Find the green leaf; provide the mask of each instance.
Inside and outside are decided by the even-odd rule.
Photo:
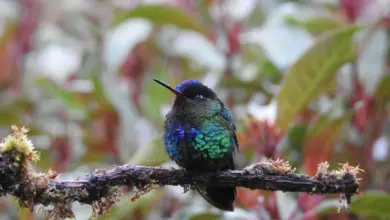
[[[299,150],[300,150],[301,147],[308,130],[307,125],[303,124],[298,124],[293,126],[288,129],[288,136],[289,148],[293,148]]]
[[[143,89],[144,98],[141,101],[141,112],[146,118],[150,119],[157,124],[162,125],[163,123],[163,119],[159,110],[162,104],[165,104],[173,100],[174,96],[173,94],[156,83],[152,79],[148,79]],[[169,75],[163,65],[158,64],[156,68],[159,68],[158,72],[154,73],[153,77],[169,83],[171,80],[167,76]]]
[[[310,101],[316,98],[321,94],[329,90],[329,86],[333,81],[338,69],[344,64],[353,60],[356,58],[356,49],[353,43],[353,34],[362,28],[355,26],[349,27],[333,31],[321,37],[289,70],[284,79],[283,84],[277,98],[277,102],[278,106],[276,123],[282,130],[286,130],[290,122],[294,119],[296,114],[301,110],[305,108]]]
[[[190,217],[189,220],[218,220],[223,219],[222,217],[216,214],[208,213],[203,213],[201,214],[197,214]]]
[[[338,209],[342,204],[340,204],[340,200],[338,199],[327,199],[323,201],[318,205],[314,208],[314,212],[320,215],[321,215],[333,212],[333,211],[337,211]]]
[[[352,201],[351,208],[350,212],[353,213],[363,216],[377,217],[386,219],[390,218],[390,196],[388,193],[384,192],[367,192],[365,193],[360,195],[356,197]]]
[[[100,104],[111,109],[114,109],[111,104],[106,95],[104,92],[104,88],[101,83],[99,76],[99,71],[96,71],[91,74],[91,80],[94,86],[93,93],[92,93],[95,98],[99,103]]]
[[[253,93],[257,92],[261,92],[265,94],[267,96],[272,96],[272,94],[265,89],[261,84],[261,82],[257,81],[242,81],[236,77],[233,76],[231,79],[221,81],[221,86],[224,87],[238,88],[243,89],[247,92]]]
[[[302,152],[303,144],[306,136],[308,132],[308,125],[306,124],[294,124],[294,125],[290,127],[287,131],[287,141],[281,141],[279,146],[286,154],[287,159],[288,159],[293,167],[300,167],[302,164],[302,156],[300,152]]]
[[[340,108],[344,108],[338,104],[342,104],[340,103],[335,103],[332,109],[327,112],[320,115],[319,116],[310,126],[309,131],[309,135],[316,135],[324,129],[329,129],[333,131],[332,133],[337,133],[339,132],[342,125],[346,122],[350,120],[356,112],[361,106],[360,102],[356,103],[354,107],[345,112]]]
[[[343,21],[337,16],[331,17],[325,17],[327,16],[319,17],[315,17],[302,21],[290,16],[288,18],[287,16],[287,21],[291,24],[300,26],[304,28],[311,33],[315,35],[318,35],[328,31],[343,27],[344,25]]]
[[[302,157],[301,153],[304,145],[303,146],[304,142],[307,132],[308,134],[308,125],[306,124],[297,123],[292,126],[289,127],[286,133],[287,135],[286,141],[280,141],[278,144],[278,149],[282,150],[286,156],[286,160],[288,160],[293,167],[297,167],[298,168],[302,166]]]
[[[140,165],[147,166],[152,166],[159,165],[169,160],[169,158],[165,150],[162,139],[160,136],[156,138],[148,144],[139,148],[132,157],[129,161],[128,164]]]
[[[376,89],[375,94],[375,98],[379,101],[387,102],[390,101],[390,89],[388,89],[390,85],[390,74],[385,74],[382,78],[382,79],[379,83]]]
[[[248,18],[246,22],[246,26],[249,30],[251,28],[255,28],[259,27],[259,25],[263,24],[265,19],[266,19],[266,15],[263,13],[266,11],[260,10],[252,10],[252,12]]]
[[[87,145],[88,152],[82,156],[77,164],[81,166],[82,165],[95,163],[98,161],[105,161],[103,160],[107,159],[107,154],[106,152],[102,152],[94,149],[90,149],[94,147],[94,146]]]
[[[14,102],[4,105],[0,105],[0,125],[10,125],[14,124],[20,126],[22,126],[22,124],[30,129],[29,135],[32,135],[31,130],[32,124],[26,124],[26,122],[22,120],[24,114],[28,114],[30,111],[32,104],[32,103],[27,97],[23,96],[19,97],[12,101]],[[33,129],[36,130],[36,128]]]
[[[130,11],[121,11],[117,12],[111,26],[116,26],[125,20],[133,18],[140,18],[149,19],[153,24],[160,25],[164,25],[169,24],[174,25],[180,28],[189,29],[203,33],[205,33],[204,29],[195,19],[195,18],[188,15],[181,9],[168,6],[164,5],[141,5]]]
[[[279,83],[281,79],[283,76],[272,61],[267,57],[267,54],[263,47],[257,44],[250,43],[248,44],[244,44],[243,47],[243,54],[244,60],[252,65],[256,66],[256,74],[255,76],[258,81],[269,80],[274,83]]]
[[[6,105],[8,106],[0,106],[0,116],[1,114],[0,121],[0,125],[7,125],[16,124],[20,124],[20,117],[22,113],[22,109],[15,107],[11,105]]]
[[[278,83],[282,80],[283,76],[272,61],[268,59],[265,59],[262,64],[262,68],[260,70],[262,76],[267,78],[273,83]]]
[[[31,218],[31,210],[30,208],[20,207],[20,209],[18,211],[18,219],[23,220],[27,220]],[[18,205],[15,206],[18,207]]]
[[[310,126],[309,133],[308,135],[313,136],[318,135],[322,130],[327,129],[332,130],[331,137],[340,131],[341,127],[343,126],[345,122],[349,121],[352,117],[354,113],[350,112],[349,113],[334,119],[330,118],[328,114],[322,115]]]
[[[53,153],[52,150],[48,149],[48,150],[43,149],[39,149],[40,157],[41,159],[37,162],[36,166],[40,168],[38,169],[45,170],[49,170],[53,165],[53,160],[46,158],[52,158],[51,154]]]
[[[86,104],[84,100],[82,100],[80,96],[71,92],[65,90],[61,88],[54,82],[47,78],[43,77],[39,77],[36,81],[37,84],[43,87],[43,88],[48,95],[53,96],[62,102],[63,105],[71,112],[75,112],[79,113],[83,117],[87,116],[88,112],[88,109]]]

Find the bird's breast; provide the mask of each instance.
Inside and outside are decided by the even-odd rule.
[[[231,136],[229,130],[227,129],[216,121],[209,120],[211,121],[205,121],[194,133],[192,130],[190,139],[191,139],[190,147],[193,149],[195,157],[206,159],[216,159],[223,158],[225,154],[229,153],[234,149],[233,145],[233,141]]]
[[[206,164],[210,162],[217,162],[231,155],[235,148],[234,138],[228,127],[219,120],[214,120],[210,119],[208,120],[204,120],[200,122],[187,122],[185,123],[178,120],[170,120],[165,124],[164,141],[164,145],[169,157],[181,166],[184,167],[190,163],[201,163]],[[214,166],[211,163],[210,166]]]

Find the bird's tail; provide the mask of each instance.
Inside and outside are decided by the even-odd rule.
[[[205,198],[205,200],[215,207],[225,211],[234,211],[233,203],[235,199],[236,194],[236,190],[235,187],[220,187],[210,186],[204,187],[196,186],[197,191]]]

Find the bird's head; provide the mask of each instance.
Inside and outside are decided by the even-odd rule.
[[[198,80],[193,79],[184,81],[179,84],[174,88],[155,78],[154,81],[163,86],[172,92],[176,95],[172,110],[177,110],[179,114],[189,114],[195,116],[209,116],[221,111],[224,107],[224,104],[220,101],[215,92],[203,84]]]

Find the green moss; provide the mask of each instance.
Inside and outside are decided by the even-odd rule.
[[[7,152],[13,150],[15,150],[23,155],[29,160],[35,162],[39,160],[39,155],[37,151],[36,152],[32,142],[28,139],[27,135],[28,129],[27,129],[23,127],[19,129],[19,128],[13,125],[12,128],[12,134],[11,134],[4,138],[2,142],[0,144],[0,148],[2,152]],[[15,155],[15,159],[16,161],[20,161],[21,159],[20,155]]]

